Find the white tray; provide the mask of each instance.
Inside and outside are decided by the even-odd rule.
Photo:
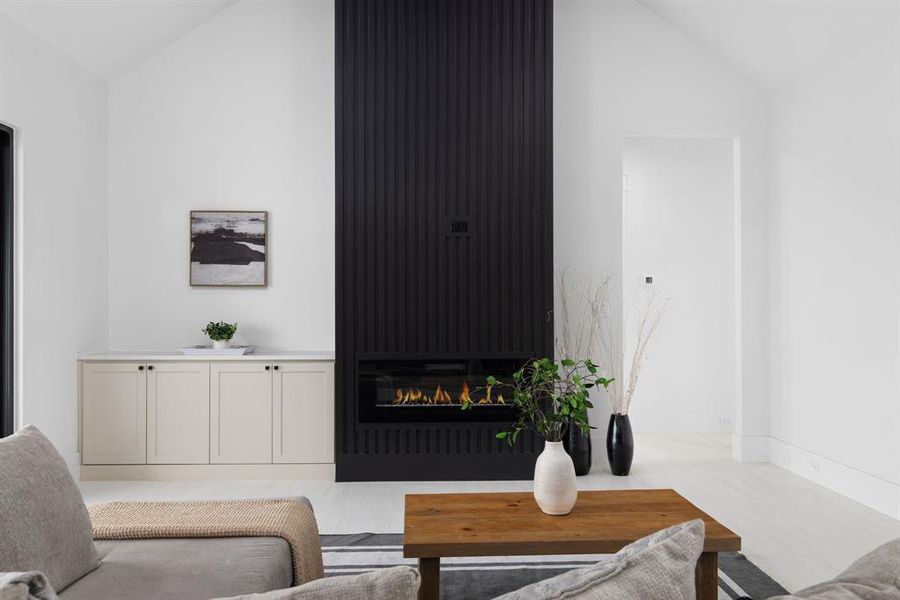
[[[237,346],[226,348],[217,349],[210,346],[191,346],[193,347],[181,348],[183,354],[191,356],[239,356],[253,353],[256,349],[255,346]]]

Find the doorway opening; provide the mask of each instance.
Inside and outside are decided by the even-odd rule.
[[[739,261],[736,253],[739,170],[735,159],[740,153],[735,139],[728,137],[629,137],[624,142],[623,169],[622,293],[625,324],[626,374],[636,341],[633,333],[635,316],[651,297],[665,304],[664,315],[647,349],[647,365],[640,375],[638,398],[631,411],[643,431],[655,433],[694,433],[721,434],[722,442],[730,445],[740,401],[739,370]]]
[[[14,182],[14,141],[12,128],[0,123],[0,239],[0,297],[0,437],[8,436],[14,432],[14,307],[13,303],[14,291]]]

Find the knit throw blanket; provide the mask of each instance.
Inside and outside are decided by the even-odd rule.
[[[293,585],[298,585],[323,577],[323,565],[317,525],[311,505],[305,498],[286,498],[282,499],[265,499],[175,502],[114,501],[91,504],[88,508],[93,528],[93,537],[97,540],[127,540],[173,538],[281,537],[290,545],[293,567]]]

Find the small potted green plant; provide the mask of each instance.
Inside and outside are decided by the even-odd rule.
[[[512,376],[512,382],[499,381],[493,376],[486,378],[488,388],[503,388],[511,392],[511,403],[517,409],[518,417],[507,429],[498,433],[497,438],[506,440],[512,445],[523,430],[531,429],[545,440],[544,451],[537,457],[534,479],[534,498],[543,512],[553,515],[565,515],[571,511],[577,498],[576,474],[572,460],[563,447],[563,440],[569,427],[576,426],[588,435],[589,429],[587,410],[593,406],[589,400],[590,390],[598,386],[607,387],[613,380],[600,376],[598,367],[589,359],[578,361],[566,358],[558,363],[548,357],[530,361]],[[462,409],[470,409],[473,404],[465,401]]]
[[[230,341],[233,337],[238,327],[237,323],[231,324],[223,321],[219,322],[214,322],[210,321],[202,331],[213,341],[213,348],[218,349],[228,348],[230,345]]]

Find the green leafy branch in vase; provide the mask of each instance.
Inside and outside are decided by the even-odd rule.
[[[504,389],[511,393],[511,404],[516,408],[518,415],[516,421],[505,430],[496,434],[497,439],[506,439],[512,446],[522,431],[531,429],[547,441],[554,442],[562,441],[570,425],[577,426],[587,435],[592,427],[588,423],[587,409],[594,407],[589,398],[590,390],[599,386],[606,389],[613,380],[600,376],[598,367],[590,359],[576,360],[566,358],[557,363],[548,357],[530,361],[512,375],[512,382],[501,381],[492,376],[487,377],[487,387],[488,395],[494,389]],[[463,410],[470,410],[474,402],[470,400],[463,403]]]

